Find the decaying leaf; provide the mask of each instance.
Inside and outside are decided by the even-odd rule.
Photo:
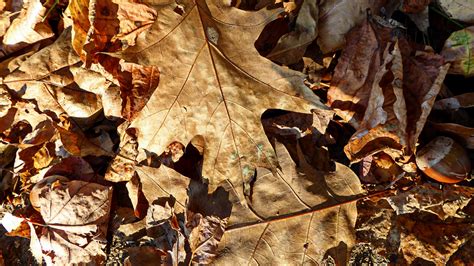
[[[474,237],[472,232],[474,228],[471,224],[441,224],[434,222],[418,221],[414,221],[408,218],[403,217],[398,220],[401,227],[401,236],[400,248],[406,263],[411,264],[418,262],[422,263],[431,262],[437,265],[446,265],[453,254],[466,242]]]
[[[36,100],[39,108],[41,112],[52,111],[59,117],[60,114],[65,113],[72,117],[83,118],[88,118],[94,115],[102,108],[100,100],[95,93],[84,90],[90,87],[80,80],[76,80],[81,76],[73,77],[76,71],[71,72],[66,68],[81,62],[72,49],[69,38],[71,37],[69,30],[67,30],[53,44],[44,48],[20,64],[19,68],[4,79],[4,83],[11,89],[26,99]],[[100,83],[100,79],[94,85],[108,86],[107,82]],[[96,87],[95,90],[100,90],[100,87]]]
[[[366,18],[368,9],[375,14],[379,14],[386,1],[372,0],[353,1],[341,0],[328,0],[319,2],[311,1],[303,1],[299,9],[294,28],[288,33],[282,36],[278,41],[276,45],[266,57],[270,59],[286,65],[294,64],[300,60],[305,52],[307,47],[315,40],[323,53],[328,53],[336,51],[344,47],[345,41],[345,36],[350,29],[362,22]],[[384,8],[384,13],[389,13],[390,11]]]
[[[317,21],[318,23],[319,8],[316,1],[304,1],[301,5],[295,23],[295,28],[290,32],[282,36],[278,41],[276,45],[266,57],[274,61],[288,65],[295,63],[302,57],[306,49],[316,38],[318,34]]]
[[[337,113],[358,130],[345,148],[346,155],[352,160],[356,161],[383,150],[394,158],[405,156],[409,158],[415,150],[416,143],[446,74],[449,64],[445,64],[442,57],[435,54],[428,46],[423,50],[417,50],[404,39],[396,36],[393,27],[384,26],[369,20],[352,30],[347,37],[348,43],[346,48],[337,65],[331,87],[328,93],[329,104],[336,109]]]
[[[158,19],[146,34],[139,37],[136,45],[117,55],[126,60],[144,65],[156,65],[161,73],[159,85],[145,107],[129,126],[136,129],[139,147],[160,155],[172,141],[177,141],[186,145],[194,136],[203,136],[205,143],[203,169],[202,174],[213,187],[226,180],[231,182],[240,195],[250,192],[244,189],[253,177],[255,167],[260,166],[274,168],[277,164],[273,149],[264,134],[260,121],[261,114],[267,109],[276,108],[307,112],[313,108],[325,109],[316,96],[304,86],[301,76],[295,72],[278,67],[266,59],[260,57],[253,44],[265,24],[277,15],[278,11],[261,10],[257,12],[247,12],[212,1],[187,1],[180,4],[184,9],[183,17],[175,12],[176,4],[170,4],[158,10]]]
[[[218,245],[224,233],[227,220],[220,219],[219,217],[213,216],[204,216],[199,213],[194,213],[188,210],[187,215],[188,223],[186,228],[190,231],[189,242],[192,253],[191,261],[194,263],[205,264],[210,264],[216,256]]]
[[[454,74],[458,74],[466,76],[474,76],[474,26],[472,26],[452,33],[451,35],[446,41],[442,51],[442,54],[446,61],[450,62],[451,66],[448,73]]]
[[[371,264],[364,257],[380,253],[389,264],[472,265],[474,201],[470,178],[455,185],[440,185],[419,176],[413,161],[417,146],[440,134],[450,136],[470,150],[474,145],[471,93],[463,83],[472,75],[472,26],[451,34],[440,55],[424,43],[431,43],[438,52],[451,31],[473,22],[469,11],[473,5],[463,0],[359,0],[290,1],[274,0],[186,0],[172,1],[150,0],[0,0],[0,216],[7,235],[29,239],[30,254],[16,238],[6,241],[0,236],[0,263],[28,265],[34,260],[48,265],[91,264],[160,265],[299,264],[322,265]],[[370,250],[352,248],[359,242]],[[447,72],[453,74],[442,84]],[[449,17],[437,8],[446,8]],[[328,99],[327,107],[318,99]],[[429,123],[424,125],[433,107]]]

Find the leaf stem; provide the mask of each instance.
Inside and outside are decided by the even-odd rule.
[[[53,4],[48,10],[42,19],[42,21],[43,23],[54,8],[55,8],[58,3],[59,5],[59,0],[54,0],[54,3]]]
[[[388,189],[386,190],[378,191],[373,193],[359,196],[343,202],[339,202],[320,208],[316,208],[308,209],[294,213],[286,215],[282,215],[277,217],[273,217],[266,220],[256,221],[247,223],[243,223],[231,225],[226,228],[225,232],[228,232],[245,228],[256,226],[263,224],[267,224],[280,221],[305,215],[325,210],[350,203],[357,202],[358,200],[365,199],[382,195],[388,192],[396,190],[397,189]]]

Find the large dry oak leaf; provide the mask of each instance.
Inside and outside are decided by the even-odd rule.
[[[285,109],[308,113],[313,108],[326,109],[315,95],[304,86],[301,74],[280,67],[259,55],[253,44],[265,25],[276,17],[280,11],[263,10],[256,12],[248,12],[224,5],[219,1],[199,1],[183,1],[179,7],[174,3],[161,7],[158,11],[158,19],[148,32],[138,38],[137,45],[126,50],[117,55],[127,61],[145,65],[153,65],[158,67],[160,72],[160,83],[144,108],[131,123],[130,128],[137,128],[139,148],[161,154],[171,142],[176,141],[187,144],[194,136],[202,136],[205,142],[203,167],[202,174],[214,186],[228,179],[241,196],[245,185],[253,178],[255,167],[260,166],[276,169],[277,162],[273,149],[264,133],[260,120],[262,113],[268,109]],[[183,9],[182,15],[174,10]]]

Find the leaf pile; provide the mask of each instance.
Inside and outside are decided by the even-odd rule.
[[[0,264],[93,265],[268,264],[337,265],[369,263],[416,264],[430,262],[437,265],[474,263],[470,249],[473,245],[473,190],[470,178],[452,186],[434,183],[414,163],[417,151],[437,135],[450,136],[469,150],[474,147],[473,97],[468,85],[474,73],[472,16],[465,12],[474,6],[467,1],[387,1],[383,0],[259,1],[184,0],[180,1],[124,0],[0,1],[0,192],[3,233],[1,245]],[[30,254],[17,255],[20,243],[29,243]]]

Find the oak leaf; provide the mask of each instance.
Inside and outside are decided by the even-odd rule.
[[[348,259],[348,252],[355,243],[355,236],[353,230],[357,215],[354,198],[363,192],[357,177],[350,169],[343,165],[336,163],[336,168],[334,172],[326,172],[316,170],[310,166],[301,152],[301,148],[297,148],[299,152],[299,163],[297,167],[282,144],[277,143],[276,149],[283,171],[274,174],[264,169],[257,169],[258,176],[253,187],[252,199],[249,204],[249,208],[242,208],[235,204],[224,235],[220,243],[216,263],[223,264],[227,261],[235,261],[241,263],[262,264],[285,263],[311,263],[320,264],[329,257],[341,264],[345,264]]]
[[[345,43],[345,35],[355,26],[362,22],[366,17],[367,10],[371,10],[372,13],[379,14],[380,10],[385,4],[386,1],[372,0],[353,1],[343,0],[328,0],[319,2],[311,1],[304,1],[299,9],[297,17],[294,23],[294,28],[288,33],[282,36],[278,41],[276,45],[266,57],[270,59],[286,65],[297,63],[301,59],[307,47],[316,39],[322,53],[328,53],[342,49]],[[390,12],[385,8],[385,12]]]
[[[218,246],[214,263],[225,264],[229,261],[237,263],[293,263],[294,261],[316,263],[321,263],[328,255],[341,263],[347,260],[347,252],[354,243],[354,234],[352,230],[355,224],[356,214],[354,196],[359,196],[362,192],[357,176],[347,167],[337,163],[334,172],[317,171],[309,165],[302,153],[301,148],[293,149],[299,151],[299,164],[297,168],[282,143],[276,143],[276,150],[283,171],[278,171],[275,175],[263,168],[258,168],[256,181],[252,186],[252,195],[247,200],[248,208],[242,205],[237,194],[233,193],[228,183],[223,187],[231,192],[229,200],[233,203],[232,210],[223,236]],[[172,197],[176,199],[175,207],[178,213],[186,208],[186,202],[195,189],[195,182],[166,167],[154,168],[142,166],[137,168],[137,172],[143,185],[144,193],[148,199]],[[200,202],[210,210],[224,209],[219,201],[213,203],[202,200],[190,202]],[[278,253],[278,257],[273,256],[271,250]],[[207,213],[205,210],[197,213]]]
[[[174,11],[178,6],[174,3],[158,8],[158,19],[148,32],[137,39],[138,44],[116,55],[128,61],[143,65],[153,65],[158,67],[160,72],[160,82],[147,104],[131,123],[130,128],[136,128],[139,147],[160,155],[172,141],[176,141],[186,144],[196,136],[203,136],[205,143],[202,175],[214,186],[226,180],[230,181],[239,194],[248,193],[248,185],[253,176],[255,167],[262,166],[275,169],[277,163],[274,152],[264,133],[260,121],[261,114],[268,109],[288,109],[307,113],[312,108],[326,109],[312,92],[304,86],[302,76],[296,72],[278,67],[258,54],[253,44],[266,23],[275,18],[280,11],[261,10],[256,12],[247,12],[212,1],[182,1],[183,16]]]

